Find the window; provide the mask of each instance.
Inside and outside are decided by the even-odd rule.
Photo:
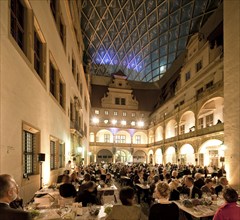
[[[136,113],[134,111],[132,114],[132,117],[135,117],[136,115]]]
[[[83,86],[81,80],[80,83],[80,87],[79,87],[81,98],[83,95]]]
[[[211,88],[213,85],[213,81],[210,81],[210,82],[206,84],[206,89]]]
[[[11,34],[23,52],[25,52],[25,40],[24,40],[26,33],[25,34],[24,21],[25,16],[26,18],[26,14],[24,8],[24,7],[21,2],[22,1],[16,0],[11,0]]]
[[[65,145],[63,144],[59,144],[59,168],[61,168],[65,166]]]
[[[34,157],[35,157],[36,153],[36,141],[35,136],[34,134],[24,130],[23,133],[23,149],[24,153],[23,157],[24,165],[24,173],[30,175],[31,175],[35,174],[36,170],[36,164],[37,162]]]
[[[141,144],[141,135],[136,135],[135,138],[136,144]]]
[[[126,136],[124,135],[116,135],[115,142],[118,143],[126,143]]]
[[[120,98],[115,98],[115,103],[116,105],[120,105]]]
[[[36,31],[34,31],[34,68],[42,80],[43,80],[42,72],[41,70],[42,62],[41,57],[42,43],[39,39],[38,35]]]
[[[50,92],[55,98],[62,108],[65,109],[65,90],[65,84],[63,80],[62,80],[59,72],[55,67],[52,62],[51,60],[50,62],[50,71],[49,69],[50,75],[49,79],[50,81]]]
[[[105,115],[109,115],[109,111],[107,110],[105,110],[104,113]]]
[[[75,78],[76,66],[76,62],[73,54],[72,57],[72,73]]]
[[[55,141],[50,140],[50,169],[53,170],[57,168],[56,165],[56,145]]]
[[[190,71],[186,73],[185,76],[185,80],[187,83],[188,79],[189,81],[191,76],[190,72]]]
[[[74,118],[73,117],[74,105],[71,101],[70,104],[70,119],[72,122]]]
[[[203,118],[199,118],[198,121],[198,128],[200,129],[204,128],[204,122]]]
[[[59,16],[62,14],[59,7],[59,1],[54,0],[50,0],[50,8],[55,21],[60,38],[65,48],[66,44],[66,28],[63,21],[63,18]]]
[[[59,31],[60,37],[63,44],[65,47],[65,34],[66,36],[65,31],[65,26],[62,20],[64,19],[60,18]]]
[[[65,87],[64,83],[60,81],[59,86],[59,102],[60,104],[64,109],[65,105]]]
[[[98,115],[99,115],[100,111],[99,113],[99,110],[95,110],[95,114]]]
[[[200,71],[202,68],[202,60],[201,60],[197,63],[196,64],[196,72]]]
[[[115,104],[118,105],[126,105],[126,99],[124,98],[115,98]]]
[[[77,79],[76,79],[78,90],[80,85],[79,77],[79,73],[77,69]]]
[[[180,125],[180,135],[185,133],[185,125],[183,124],[184,125]]]
[[[203,88],[201,88],[197,90],[197,95],[201,95],[199,94],[203,93]]]
[[[84,124],[84,135],[87,136],[87,131],[88,133],[87,129],[87,126],[85,122]]]
[[[179,104],[180,106],[184,104],[186,102],[183,100],[182,101],[181,100]]]
[[[88,111],[88,104],[86,96],[84,98],[84,102],[85,110]]]
[[[114,114],[112,115],[117,116],[118,114],[118,112],[114,111]]]
[[[121,98],[121,105],[126,105],[126,99],[125,98]]]
[[[104,141],[105,143],[109,143],[110,141],[110,134],[104,134]]]
[[[105,119],[104,122],[106,124],[108,124],[109,120]]]
[[[206,127],[212,126],[213,124],[213,114],[209,114],[211,115],[207,115],[206,118]]]
[[[128,115],[126,114],[128,113],[124,112],[122,114],[124,117]]]
[[[56,98],[56,75],[55,77],[56,73],[56,70],[51,62],[50,63],[50,91],[52,95]]]
[[[57,8],[57,4],[56,6],[57,1],[55,0],[50,0],[50,8],[53,16],[56,22],[56,16]]]

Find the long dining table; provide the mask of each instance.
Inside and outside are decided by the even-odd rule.
[[[222,200],[213,201],[213,203],[212,204],[207,206],[205,205],[199,205],[191,207],[188,207],[184,206],[182,201],[178,200],[179,201],[173,201],[179,208],[181,210],[185,212],[198,219],[200,219],[208,217],[214,216],[214,215],[219,207],[225,202]]]

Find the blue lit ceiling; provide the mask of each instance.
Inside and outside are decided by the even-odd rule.
[[[85,52],[84,59],[90,61],[91,70],[91,74],[109,76],[113,73],[122,70],[127,76],[129,80],[149,82],[158,80],[166,71],[171,65],[176,58],[185,48],[188,37],[199,30],[199,29],[218,6],[221,0],[82,0],[81,25],[85,47]]]

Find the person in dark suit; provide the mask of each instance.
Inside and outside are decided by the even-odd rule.
[[[86,187],[80,196],[82,198],[77,198],[79,199],[77,200],[82,202],[82,206],[85,207],[86,207],[88,203],[94,204],[98,204],[99,203],[97,197],[96,192],[95,194],[96,187],[95,183],[93,181],[89,181],[91,182],[86,183]]]
[[[69,176],[64,176],[63,179],[63,183],[64,184],[60,185],[59,192],[62,197],[66,198],[71,197],[75,197],[77,193],[75,187],[71,184],[70,180],[71,180]]]
[[[182,194],[186,194],[190,197],[188,198],[195,198],[197,196],[199,198],[203,197],[202,196],[202,191],[198,188],[195,186],[194,185],[194,179],[191,177],[186,177],[185,182],[185,188],[184,186],[181,192]]]
[[[221,192],[226,188],[228,184],[228,179],[227,181],[226,177],[221,177],[219,180],[220,185],[219,183],[219,185],[215,187],[215,192],[217,195]]]
[[[3,174],[1,175],[0,176],[0,219],[3,220],[30,220],[32,219],[30,214],[29,213],[22,210],[10,208],[9,204],[17,198],[18,194],[18,186],[12,176],[7,174]]]
[[[201,187],[205,185],[204,180],[201,173],[196,173],[195,175],[195,179],[194,186],[195,186],[200,189],[201,189]]]

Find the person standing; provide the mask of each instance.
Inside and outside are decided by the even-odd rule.
[[[32,219],[30,214],[29,213],[22,210],[16,209],[11,208],[9,205],[11,202],[15,200],[18,196],[18,186],[12,176],[8,174],[4,174],[0,175],[0,219],[3,220],[30,220]]]

